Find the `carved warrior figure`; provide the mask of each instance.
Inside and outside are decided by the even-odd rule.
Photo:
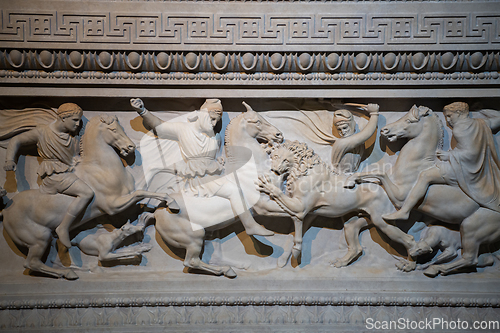
[[[155,226],[157,231],[165,242],[173,246],[187,249],[183,265],[189,268],[203,270],[218,275],[224,275],[228,277],[236,277],[235,273],[231,266],[245,268],[239,263],[220,262],[207,264],[201,260],[200,255],[203,247],[206,230],[217,230],[237,221],[235,214],[228,200],[217,196],[207,197],[188,196],[177,191],[171,194],[180,204],[181,208],[178,214],[169,213],[167,209],[156,209],[154,213],[143,213],[144,221],[154,217],[156,221]],[[247,199],[250,206],[254,209],[258,207],[258,213],[268,216],[282,216],[285,214],[266,194],[267,200],[261,200],[265,197],[255,188],[254,180],[258,180],[258,174],[265,173],[268,168],[268,156],[264,148],[274,143],[279,143],[283,141],[282,133],[257,112],[253,111],[249,105],[243,102],[247,111],[233,118],[227,126],[225,134],[226,156],[227,160],[224,177],[229,181],[236,181],[236,172],[241,183],[239,183],[243,198]],[[241,165],[239,153],[243,151],[244,153],[251,152],[252,160],[237,168],[234,167]]]
[[[359,132],[355,134],[355,128],[356,124],[353,116],[351,112],[347,110],[338,110],[334,112],[334,125],[341,137],[334,142],[332,146],[332,166],[334,171],[340,174],[345,173],[352,173],[358,170],[361,160],[365,150],[364,143],[375,133],[377,126],[379,114],[379,106],[376,104],[368,104],[366,108],[370,115],[370,119],[367,125]]]
[[[384,216],[384,219],[389,221],[393,220],[408,219],[411,209],[423,198],[431,184],[445,184],[460,187],[465,194],[482,206],[500,212],[500,161],[497,155],[491,128],[498,128],[500,124],[500,117],[493,119],[478,119],[470,118],[468,104],[461,102],[455,102],[444,107],[443,111],[447,124],[451,127],[457,143],[456,148],[447,152],[438,150],[436,154],[439,159],[434,166],[421,172],[416,183],[413,187],[400,210],[394,213]]]
[[[444,132],[442,123],[438,116],[429,108],[413,106],[407,114],[397,121],[387,125],[381,131],[381,135],[387,138],[391,142],[401,139],[409,139],[401,150],[390,174],[382,173],[376,171],[358,173],[348,178],[349,186],[362,182],[366,179],[378,179],[389,197],[395,206],[401,206],[419,177],[419,173],[434,167],[437,161],[437,153],[442,149]],[[481,244],[497,243],[500,238],[500,213],[495,210],[481,206],[461,189],[459,185],[434,184],[428,188],[427,193],[415,208],[429,216],[440,221],[453,224],[460,224],[460,230],[463,250],[461,258],[446,264],[432,265],[423,273],[432,277],[438,274],[446,274],[467,267],[475,267],[482,263],[478,257]],[[494,131],[500,127],[498,111],[492,111],[482,110],[488,119],[484,120]],[[413,257],[432,252],[432,247],[421,244],[410,250],[410,255]],[[494,147],[488,146],[486,156],[490,153],[489,149]],[[477,141],[470,141],[469,144],[476,145]]]
[[[103,214],[114,215],[145,198],[153,198],[163,201],[172,201],[168,195],[160,193],[155,193],[134,189],[134,179],[124,166],[115,149],[124,157],[133,152],[136,147],[127,136],[115,117],[103,115],[91,119],[87,125],[81,141],[82,155],[81,162],[74,167],[75,176],[90,187],[94,194],[94,199],[85,210],[81,219],[69,226],[71,230]],[[28,247],[28,253],[24,267],[56,277],[64,277],[68,279],[78,279],[76,273],[70,269],[59,269],[45,265],[41,260],[52,239],[52,233],[61,223],[62,219],[74,201],[73,197],[62,194],[48,194],[37,189],[23,191],[13,197],[7,204],[7,208],[2,211],[4,228],[12,239],[18,245]]]
[[[78,105],[71,103],[64,103],[57,110],[57,119],[49,125],[43,125],[13,137],[8,144],[6,155],[5,170],[10,171],[16,168],[15,158],[19,149],[23,145],[36,144],[39,154],[43,160],[37,171],[42,180],[40,192],[46,194],[62,193],[75,198],[68,208],[60,225],[56,228],[56,232],[62,244],[69,248],[71,246],[69,234],[69,228],[76,218],[87,206],[94,196],[92,189],[74,174],[74,168],[78,154],[78,141],[74,136],[79,126],[83,112]]]
[[[174,171],[182,180],[184,184],[184,191],[192,195],[203,197],[210,197],[215,196],[224,198],[229,200],[232,208],[238,215],[248,235],[272,236],[274,233],[257,224],[241,197],[237,185],[220,176],[224,168],[221,159],[217,159],[216,155],[220,144],[214,132],[214,128],[221,119],[223,110],[219,99],[207,99],[200,109],[188,118],[189,122],[184,123],[178,122],[165,122],[152,114],[145,108],[141,99],[132,99],[131,104],[143,119],[145,126],[150,129],[154,129],[159,138],[177,141],[179,146],[184,163],[177,164]]]
[[[331,157],[331,166],[333,171],[338,174],[352,173],[357,171],[365,151],[364,143],[374,134],[377,128],[379,113],[379,108],[378,104],[358,105],[349,104],[342,106],[345,108],[335,111],[333,115],[328,111],[302,111],[293,117],[285,116],[289,120],[293,121],[294,125],[299,133],[307,140],[320,145],[327,145],[332,146]],[[370,112],[370,119],[366,125],[360,132],[356,133],[356,124],[354,116],[350,111],[346,109],[348,106]],[[337,130],[339,137],[332,134]],[[271,117],[281,118],[281,115]]]

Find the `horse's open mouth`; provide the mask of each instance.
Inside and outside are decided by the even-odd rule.
[[[393,142],[397,140],[398,138],[399,137],[395,134],[382,134],[389,142]]]
[[[121,150],[120,148],[120,154],[122,157],[126,157],[130,154],[130,150],[122,148]]]
[[[269,144],[269,140],[266,138],[261,137],[257,137],[256,139],[259,144]]]

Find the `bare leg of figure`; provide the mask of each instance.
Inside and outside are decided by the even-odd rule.
[[[446,184],[445,180],[442,177],[440,171],[436,166],[421,172],[418,178],[417,182],[411,190],[406,199],[403,205],[400,210],[395,212],[391,214],[383,215],[382,218],[387,221],[402,220],[408,220],[410,212],[426,194],[428,187],[432,184]]]
[[[256,222],[250,212],[247,208],[245,204],[244,199],[235,185],[231,183],[226,183],[215,195],[226,198],[230,201],[233,211],[237,213],[248,235],[273,236],[274,232],[268,230]]]
[[[69,234],[69,229],[71,225],[74,221],[77,216],[85,209],[92,199],[94,195],[93,190],[86,184],[83,181],[79,180],[74,183],[67,189],[62,193],[72,196],[76,197],[70,205],[60,225],[56,228],[56,232],[58,236],[61,243],[69,249],[71,245]]]

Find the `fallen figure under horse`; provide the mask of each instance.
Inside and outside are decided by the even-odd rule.
[[[134,179],[123,163],[116,151],[119,151],[121,156],[125,157],[135,151],[135,144],[128,138],[116,117],[101,115],[91,119],[85,128],[85,132],[81,140],[82,156],[74,171],[78,178],[84,181],[93,190],[95,195],[82,216],[79,216],[77,221],[70,226],[72,230],[97,217],[105,214],[112,215],[118,214],[144,198],[153,198],[163,201],[171,200],[167,193],[157,193],[141,190],[135,190]],[[50,267],[42,262],[42,258],[53,238],[52,234],[59,225],[65,213],[74,198],[63,194],[45,194],[36,189],[23,191],[16,195],[7,203],[7,207],[2,211],[4,228],[16,245],[29,248],[24,266],[30,270],[56,277],[62,277],[72,280],[77,279],[78,275],[71,269]],[[149,247],[137,247],[133,252],[127,251],[113,255],[113,259],[128,258],[149,250]],[[110,257],[104,254],[104,258]]]
[[[423,106],[413,106],[409,112],[397,121],[387,125],[381,130],[381,135],[391,142],[404,139],[409,140],[400,151],[395,164],[389,172],[364,172],[355,174],[348,179],[346,186],[352,187],[360,183],[375,181],[379,183],[395,206],[400,207],[417,181],[421,172],[435,166],[438,159],[437,153],[443,148],[444,132],[444,127],[442,122],[432,110]],[[462,257],[449,263],[429,266],[424,272],[427,276],[433,277],[439,274],[447,274],[467,268],[472,268],[491,264],[491,258],[479,259],[479,252],[481,244],[490,244],[500,240],[500,213],[491,209],[483,207],[463,192],[459,186],[435,184],[429,187],[424,197],[417,205],[415,209],[438,221],[460,225],[460,229],[462,248]],[[425,242],[421,242],[409,252],[414,257],[430,253],[433,249]],[[495,115],[498,123],[498,112],[490,111],[486,115],[491,118]]]

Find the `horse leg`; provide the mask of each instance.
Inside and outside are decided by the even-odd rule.
[[[386,173],[372,172],[363,172],[354,174],[348,178],[344,187],[349,188],[353,188],[357,182],[357,184],[365,182],[365,178],[373,178],[377,179],[381,183],[378,185],[382,186],[388,197],[396,208],[400,208],[406,198],[407,194],[407,190],[396,185],[392,181]]]
[[[63,277],[69,280],[75,280],[79,278],[74,271],[70,269],[59,269],[50,267],[43,263],[41,259],[44,254],[46,249],[50,242],[51,238],[51,231],[47,228],[45,233],[43,235],[39,234],[40,237],[32,244],[28,245],[28,254],[25,262],[24,267],[34,271],[40,272],[51,276],[59,278]]]
[[[169,244],[176,247],[186,249],[186,254],[184,262],[184,266],[190,268],[204,270],[217,275],[224,275],[228,277],[235,277],[236,273],[228,266],[217,266],[204,263],[200,258],[201,251],[203,247],[205,232],[203,228],[192,225],[190,221],[177,214],[170,214],[165,209],[155,210],[154,216],[156,220],[156,229],[163,239]]]
[[[448,264],[437,265],[433,265],[424,271],[424,274],[430,277],[434,277],[439,274],[446,275],[466,267],[476,266],[478,262],[479,247],[483,243],[491,243],[497,241],[500,237],[500,214],[491,210],[485,208],[481,208],[473,214],[465,219],[461,225],[462,246],[463,250],[462,258]]]
[[[386,223],[382,218],[380,212],[376,214],[370,213],[371,220],[374,225],[388,237],[392,240],[401,244],[405,247],[408,253],[412,253],[413,249],[417,244],[414,237],[404,232],[397,227]],[[412,256],[408,255],[408,260],[398,262],[396,265],[397,268],[405,272],[409,272],[415,270],[417,264],[413,261],[411,261],[411,257]]]
[[[343,257],[336,260],[331,264],[338,268],[345,267],[357,259],[363,252],[363,250],[359,240],[359,236],[360,230],[364,227],[368,226],[368,223],[365,218],[353,217],[347,221],[344,225],[344,235],[348,248],[347,254]],[[344,218],[342,218],[343,223],[344,222]]]
[[[235,267],[236,269],[246,270],[250,267],[250,263],[242,263],[238,261],[224,258],[222,250],[221,239],[220,234],[220,230],[216,230],[215,233],[217,239],[212,241],[211,243],[214,249],[214,253],[211,258],[210,262],[215,263],[219,265]]]
[[[366,172],[361,172],[355,173],[351,175],[345,180],[344,187],[347,188],[354,188],[355,186],[363,181],[365,177],[368,178],[374,178],[379,179],[384,175],[380,173],[373,171],[368,171]]]
[[[294,239],[294,244],[292,248],[292,256],[300,263],[300,259],[302,250],[302,246],[304,230],[303,225],[304,227],[304,221],[300,219],[295,216],[291,216],[294,223],[295,232]]]
[[[143,212],[139,217],[136,226],[139,227],[139,226],[144,230],[151,220],[154,220],[154,213],[148,212]]]
[[[168,207],[173,210],[179,210],[179,207],[175,201],[175,200],[165,193],[158,193],[141,190],[136,190],[129,194],[120,197],[110,198],[111,197],[106,198],[106,202],[102,204],[99,204],[99,208],[103,210],[106,214],[110,215],[114,215],[128,208],[132,205],[143,199],[148,198],[154,198],[166,202]]]
[[[189,268],[202,270],[207,271],[215,275],[223,275],[230,278],[233,278],[237,276],[233,269],[228,266],[219,266],[207,264],[200,259],[200,255],[203,244],[203,238],[199,239],[194,239],[190,245],[186,247],[186,255],[184,265]]]

